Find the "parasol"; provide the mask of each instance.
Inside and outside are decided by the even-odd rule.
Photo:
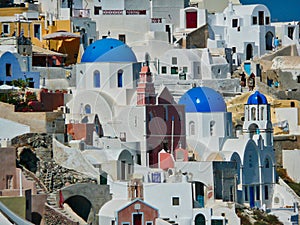
[[[65,31],[58,31],[50,34],[48,34],[44,36],[43,37],[44,40],[63,40],[73,38],[80,38],[80,35],[78,34],[73,33]]]

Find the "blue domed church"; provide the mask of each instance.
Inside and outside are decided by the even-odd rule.
[[[227,112],[226,104],[221,94],[211,88],[205,87],[196,87],[189,90],[180,98],[179,103],[185,105],[186,113],[186,127],[187,137],[193,140],[202,140],[200,141],[206,144],[202,146],[201,151],[204,154],[198,154],[199,160],[206,160],[203,158],[207,151],[211,149],[220,150],[224,142],[227,138],[232,137],[232,120],[231,113]]]
[[[273,149],[272,134],[273,133],[270,115],[270,106],[265,96],[257,91],[250,95],[245,106],[243,134],[235,135],[232,132],[232,116],[230,112],[227,112],[226,105],[223,98],[219,93],[212,89],[207,87],[197,87],[189,90],[180,98],[179,103],[185,105],[186,111],[186,132],[187,136],[186,140],[189,151],[192,151],[196,161],[203,162],[212,162],[212,168],[216,162],[234,162],[231,166],[235,170],[234,183],[224,185],[224,177],[226,177],[226,170],[230,172],[229,168],[223,170],[222,175],[218,177],[216,171],[203,173],[203,167],[197,172],[203,175],[193,178],[196,183],[203,185],[202,189],[208,190],[213,186],[214,194],[214,198],[218,200],[218,195],[224,202],[224,193],[233,194],[232,188],[237,187],[237,196],[232,197],[240,203],[259,208],[263,206],[271,207],[273,191],[276,182],[275,169],[275,157]],[[181,170],[185,172],[186,168],[190,168],[186,163],[178,164]],[[209,201],[208,197],[204,197],[205,201]],[[229,179],[228,172],[226,180]]]

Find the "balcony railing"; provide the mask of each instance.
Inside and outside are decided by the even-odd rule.
[[[90,16],[90,9],[74,9],[73,11],[73,15],[74,17],[78,17],[89,18]]]
[[[103,11],[103,15],[123,15],[123,10],[103,10],[102,13]]]

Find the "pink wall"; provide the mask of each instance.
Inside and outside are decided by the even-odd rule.
[[[153,222],[153,225],[155,225],[155,219],[158,218],[158,210],[157,210],[153,208],[141,201],[136,201],[131,204],[118,212],[118,224],[116,225],[122,225],[123,222],[128,222],[131,224],[129,225],[133,225],[132,220],[133,214],[137,214],[137,212],[140,213],[138,214],[143,216],[142,222],[143,221],[145,222],[141,224],[144,225],[146,225],[146,222],[151,221]],[[135,208],[136,203],[137,204],[139,204],[140,208],[138,211]]]
[[[12,175],[13,177],[13,188],[16,188],[16,150],[13,148],[0,148],[0,154],[1,164],[1,168],[6,168],[0,170],[0,190],[6,189],[7,174],[8,175]]]
[[[174,129],[173,136],[173,151],[181,145],[182,148],[186,148],[185,125],[185,113],[183,105],[147,105],[146,108],[147,134],[147,146],[149,153],[149,165],[152,167],[158,167],[158,153],[163,149],[167,150],[171,150],[172,140],[172,118],[174,118],[174,122],[173,125]]]

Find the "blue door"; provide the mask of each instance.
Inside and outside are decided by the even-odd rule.
[[[250,208],[254,208],[255,204],[254,199],[254,186],[250,186],[249,189],[250,187]]]
[[[249,63],[244,63],[244,70],[248,76],[250,75],[251,71],[251,64]]]

